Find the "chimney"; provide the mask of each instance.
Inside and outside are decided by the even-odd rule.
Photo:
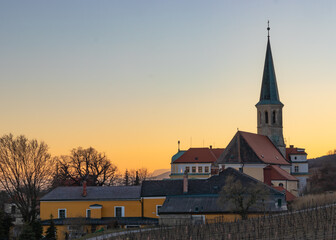
[[[83,181],[83,191],[82,196],[85,197],[86,197],[87,193],[87,182],[85,181]]]
[[[183,185],[183,192],[184,194],[188,193],[188,172],[186,171],[184,172]]]

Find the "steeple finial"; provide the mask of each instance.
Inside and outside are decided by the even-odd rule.
[[[268,21],[268,25],[267,29],[268,33],[268,39],[270,37],[269,34],[270,29],[269,24],[269,19]]]

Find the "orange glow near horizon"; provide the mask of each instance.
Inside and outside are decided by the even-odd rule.
[[[171,158],[177,151],[177,141],[181,140],[181,149],[192,147],[226,147],[237,130],[257,133],[257,114],[255,106],[259,98],[267,41],[267,20],[270,19],[270,38],[281,102],[285,105],[283,109],[283,127],[286,143],[305,148],[309,158],[319,157],[336,148],[336,113],[333,109],[336,102],[335,33],[332,26],[336,21],[336,14],[332,1],[320,2],[309,0],[304,2],[268,1],[257,2],[245,0],[241,1],[153,1],[102,1],[96,2],[84,1],[79,4],[75,1],[3,1],[0,8],[2,36],[0,40],[1,51],[0,62],[1,79],[0,84],[1,135],[12,133],[16,135],[22,134],[46,142],[52,155],[68,155],[73,148],[91,146],[104,153],[123,173],[126,168],[169,169]]]

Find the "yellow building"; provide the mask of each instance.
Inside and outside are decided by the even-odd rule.
[[[146,225],[153,225],[159,223],[156,215],[147,213],[143,208],[144,204],[149,210],[154,203],[147,202],[143,202],[140,195],[141,187],[137,186],[87,187],[85,185],[82,187],[59,187],[44,196],[40,202],[40,215],[45,232],[50,223],[51,215],[56,226],[58,239],[62,239],[78,237],[84,234],[97,231],[111,227],[130,227]]]

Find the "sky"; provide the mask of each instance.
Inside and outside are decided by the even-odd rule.
[[[84,148],[91,146],[102,152],[121,170],[145,167],[151,171],[162,168],[170,168],[171,156],[177,152],[177,141],[181,140],[181,148],[198,147],[226,147],[238,129],[243,131],[257,132],[257,112],[255,106],[259,98],[267,39],[267,21],[270,20],[270,35],[273,57],[281,102],[285,105],[283,109],[284,135],[287,144],[305,148],[309,158],[325,155],[328,151],[336,148],[336,112],[334,108],[336,101],[336,10],[334,1],[296,0],[230,0],[168,0],[107,0],[8,1],[0,0],[0,135],[11,133],[46,142],[53,156],[69,154],[72,149],[80,146]]]

